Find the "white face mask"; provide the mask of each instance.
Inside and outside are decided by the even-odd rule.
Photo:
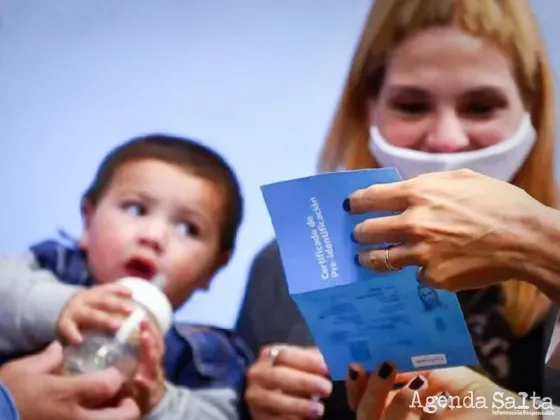
[[[511,181],[525,161],[533,147],[536,139],[536,133],[532,125],[530,116],[528,112],[523,118],[517,131],[511,138],[491,146],[478,150],[454,153],[430,153],[398,147],[390,144],[382,136],[376,126],[372,127],[370,131],[370,148],[381,167],[395,167],[404,179],[408,179],[426,173],[463,169],[468,169],[504,181]]]

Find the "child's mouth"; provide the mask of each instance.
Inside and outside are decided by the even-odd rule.
[[[141,257],[132,257],[125,266],[126,275],[142,278],[146,280],[151,280],[155,276],[157,271],[156,266],[154,262],[147,258]]]

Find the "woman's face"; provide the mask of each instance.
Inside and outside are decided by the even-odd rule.
[[[376,125],[385,139],[395,146],[435,153],[451,153],[479,149],[495,144],[508,138],[516,131],[526,110],[515,80],[510,60],[500,49],[484,39],[478,38],[454,28],[431,28],[423,31],[407,39],[394,50],[388,60],[384,80],[377,98],[371,101],[369,111],[372,125]]]

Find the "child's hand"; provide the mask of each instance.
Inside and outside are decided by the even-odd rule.
[[[140,326],[141,331],[140,338],[140,364],[137,372],[133,380],[133,396],[140,408],[142,414],[146,414],[153,410],[160,402],[165,395],[165,375],[163,367],[163,360],[165,348],[164,340],[158,328],[149,321],[143,321]]]
[[[79,291],[70,299],[63,309],[57,323],[57,331],[63,338],[72,344],[76,345],[81,344],[83,338],[80,332],[81,329],[96,329],[111,332],[116,332],[119,328],[121,324],[119,317],[126,316],[131,312],[133,305],[130,299],[132,295],[130,289],[118,284],[106,284]]]

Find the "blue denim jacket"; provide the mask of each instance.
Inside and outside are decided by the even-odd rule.
[[[0,382],[0,419],[5,420],[18,420],[19,418],[14,402],[10,394],[8,389]]]
[[[175,323],[165,337],[166,349],[164,363],[167,379],[176,385],[183,386],[193,389],[200,388],[233,388],[240,394],[243,390],[245,371],[252,360],[251,352],[241,339],[228,330],[207,326]],[[95,283],[89,273],[85,254],[74,247],[69,247],[55,241],[46,241],[30,247],[41,268],[51,271],[64,283],[89,287]]]

